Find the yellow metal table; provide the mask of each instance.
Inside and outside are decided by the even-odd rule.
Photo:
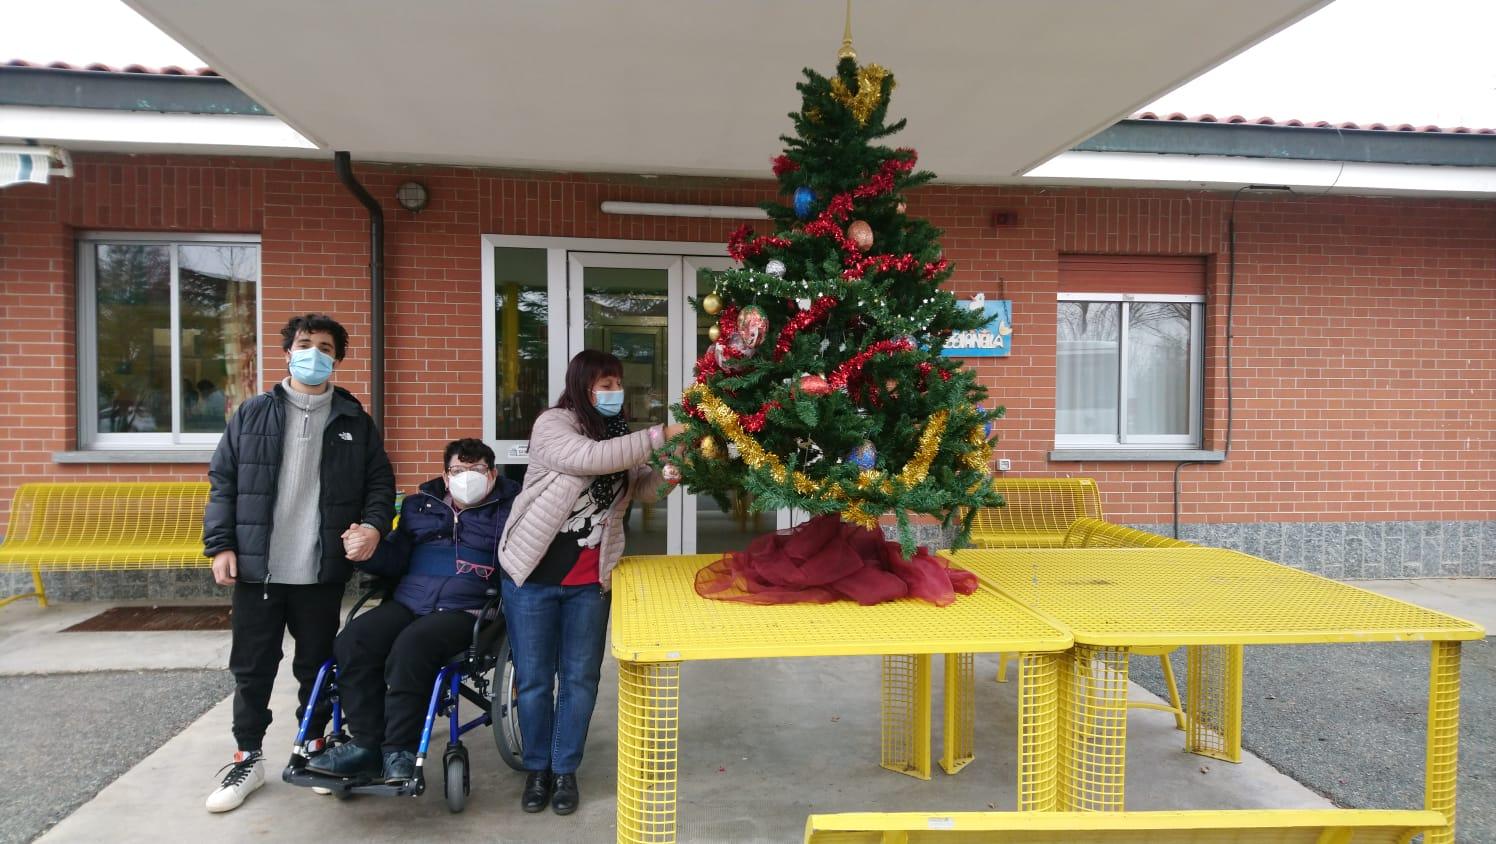
[[[852,602],[763,606],[704,599],[694,591],[695,573],[718,556],[627,557],[613,573],[612,652],[619,661],[617,837],[620,842],[673,842],[676,838],[676,804],[681,662],[694,660],[867,655],[883,655],[883,767],[929,777],[931,699],[928,681],[932,654],[946,654],[946,716],[945,763],[950,770],[969,760],[973,729],[971,653],[985,652],[1022,653],[1020,675],[1018,808],[1051,811],[1057,802],[1058,669],[1061,655],[1073,644],[1069,634],[987,585],[944,608],[909,599],[864,608]]]
[[[1473,623],[1235,551],[1201,547],[1181,548],[1029,549],[954,552],[948,557],[1030,609],[1068,627],[1077,643],[1060,666],[1061,730],[1059,799],[1062,809],[1122,809],[1125,755],[1128,649],[1147,646],[1185,646],[1191,649],[1190,732],[1217,733],[1218,743],[1232,740],[1222,734],[1240,730],[1241,645],[1411,641],[1431,641],[1425,805],[1449,818],[1450,826],[1425,838],[1432,843],[1453,841],[1458,723],[1460,642],[1482,638],[1485,630]]]

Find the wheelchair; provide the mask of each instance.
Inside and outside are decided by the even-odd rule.
[[[475,620],[471,644],[442,667],[433,684],[418,747],[414,778],[400,782],[385,782],[381,777],[340,777],[311,771],[305,767],[315,753],[351,740],[345,729],[337,686],[337,665],[330,659],[321,667],[305,708],[289,761],[281,779],[290,785],[323,789],[342,800],[358,795],[393,796],[419,796],[426,791],[425,762],[438,715],[448,719],[449,739],[442,757],[444,794],[448,809],[455,814],[464,810],[470,789],[468,750],[460,738],[475,729],[490,727],[501,759],[513,770],[523,771],[517,704],[517,683],[497,587],[487,590],[488,602]],[[365,590],[345,617],[345,627],[372,599],[392,600],[394,583],[371,579],[363,584]],[[326,737],[308,736],[315,712],[330,705],[332,714]],[[479,710],[480,715],[464,724],[459,707],[464,699]]]

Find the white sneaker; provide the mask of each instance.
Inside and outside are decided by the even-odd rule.
[[[248,753],[239,750],[234,756],[233,762],[219,772],[224,774],[221,784],[207,799],[206,807],[209,812],[218,813],[233,810],[243,803],[247,796],[264,785],[265,778],[262,752],[257,751]]]

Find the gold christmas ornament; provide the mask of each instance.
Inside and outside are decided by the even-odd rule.
[[[851,58],[855,60],[856,54],[853,44],[851,25],[852,12],[851,7],[851,0],[847,0],[845,20],[844,37],[840,48],[837,54],[839,59]]]
[[[720,312],[723,304],[719,295],[715,291],[702,299],[702,309],[709,314],[714,315]]]
[[[714,342],[720,338],[721,334],[720,328],[717,324],[713,324],[708,328],[707,335],[710,340]]]
[[[702,439],[699,450],[701,455],[709,459],[719,459],[723,453],[722,448],[714,437],[708,435]]]
[[[858,220],[851,223],[847,230],[848,235],[860,251],[867,252],[872,247],[874,240],[874,235],[871,227],[866,221]]]

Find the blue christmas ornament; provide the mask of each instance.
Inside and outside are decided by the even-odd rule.
[[[793,195],[793,208],[796,215],[801,219],[807,219],[810,215],[815,199],[814,193],[808,186],[801,186],[796,189]]]
[[[854,449],[848,456],[849,461],[860,468],[866,470],[874,468],[877,458],[877,452],[875,446],[869,441],[865,440],[862,444]]]
[[[988,413],[985,407],[979,405],[975,408],[978,416],[985,420],[984,429],[986,438],[991,439],[994,427],[994,420]]]

